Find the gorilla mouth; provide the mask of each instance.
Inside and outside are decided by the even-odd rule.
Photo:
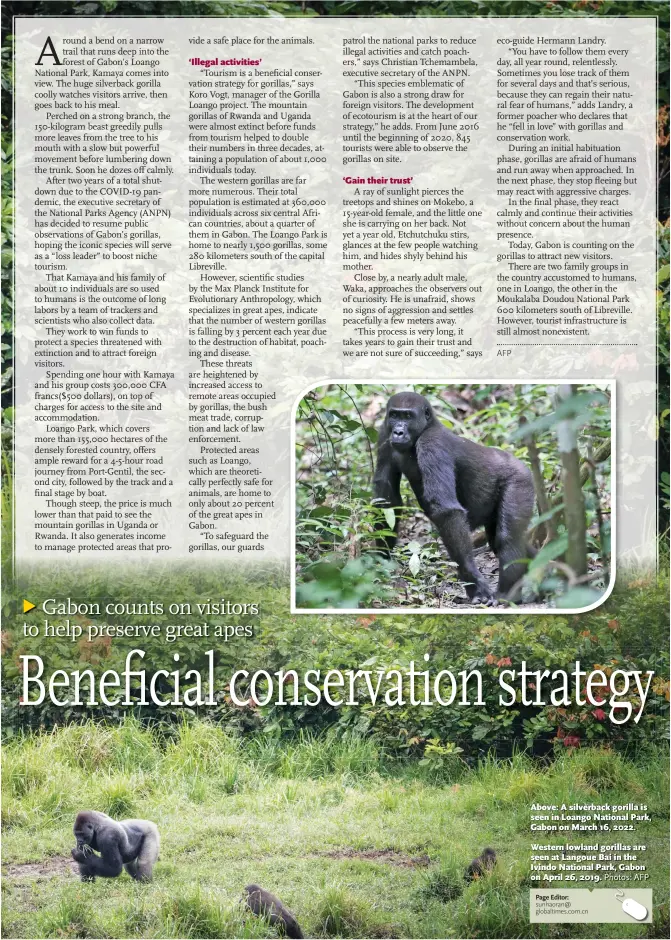
[[[82,851],[86,855],[91,854],[93,851],[91,847],[87,843],[81,842],[77,842],[77,848]]]

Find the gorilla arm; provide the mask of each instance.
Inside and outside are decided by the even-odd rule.
[[[373,502],[383,508],[400,508],[403,504],[400,489],[402,473],[394,461],[392,448],[389,442],[387,430],[385,426],[380,433],[377,450],[377,462],[373,482],[374,493]],[[378,538],[378,547],[389,554],[396,544],[396,534]],[[398,516],[394,523],[394,534],[398,527]]]
[[[87,851],[79,846],[72,850],[72,857],[78,863],[82,880],[93,880],[97,876],[109,878],[117,877],[121,873],[123,866],[123,861],[120,843],[125,834],[118,824],[111,821],[112,826],[106,825],[96,832],[96,841],[97,847],[101,854],[97,855],[91,850]]]

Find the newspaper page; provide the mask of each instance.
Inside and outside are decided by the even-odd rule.
[[[3,629],[3,935],[10,938],[95,937],[621,938],[669,936],[669,767],[668,454],[669,202],[668,5],[651,0],[614,2],[100,2],[9,2],[3,5],[3,374],[2,395]]]

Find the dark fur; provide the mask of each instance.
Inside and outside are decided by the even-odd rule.
[[[255,884],[250,884],[244,888],[245,894],[243,900],[246,905],[255,915],[267,918],[271,924],[277,927],[289,938],[295,938],[301,940],[304,936],[292,912],[286,908],[278,898],[266,890]]]
[[[469,882],[479,878],[484,874],[493,870],[497,861],[496,852],[490,847],[484,849],[480,856],[474,859],[467,868],[464,875],[464,879]]]
[[[526,534],[535,504],[533,481],[530,470],[514,456],[496,448],[481,445],[451,433],[438,421],[428,401],[417,393],[405,392],[391,396],[387,405],[385,420],[378,439],[377,465],[374,477],[374,496],[377,503],[390,507],[401,507],[400,485],[402,476],[406,476],[422,509],[437,528],[451,558],[458,565],[458,574],[471,600],[489,601],[494,594],[474,562],[471,530],[484,525],[489,544],[499,561],[499,595],[505,596],[526,571],[524,563],[511,563],[535,555],[535,550],[526,542]],[[396,541],[395,536],[382,540],[384,549],[390,552]]]
[[[98,876],[109,878],[118,877],[124,867],[129,875],[138,881],[151,881],[153,868],[159,852],[160,841],[157,827],[151,821],[136,819],[117,822],[105,814],[94,811],[82,811],[77,815],[74,827],[74,833],[77,844],[71,852],[73,859],[78,863],[81,879],[85,881],[92,881]]]

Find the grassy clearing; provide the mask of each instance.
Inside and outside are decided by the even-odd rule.
[[[74,726],[6,745],[3,764],[3,936],[15,938],[78,937],[214,938],[275,936],[269,924],[245,914],[238,901],[245,883],[258,882],[276,893],[293,909],[308,937],[656,937],[668,936],[668,769],[664,752],[636,764],[611,751],[583,750],[543,769],[520,756],[507,763],[485,762],[478,769],[438,783],[420,775],[417,766],[392,772],[372,740],[304,737],[290,744],[261,739],[239,742],[203,721],[183,726],[176,737],[165,741],[128,719],[118,727]],[[653,818],[636,836],[650,847],[647,858],[655,900],[655,925],[528,925],[529,805],[533,802],[646,801]],[[136,815],[154,819],[161,829],[162,849],[152,885],[138,885],[126,877],[82,885],[67,866],[74,810],[84,807],[98,809],[120,817]],[[462,869],[488,843],[499,851],[499,864],[493,874],[465,888]]]

